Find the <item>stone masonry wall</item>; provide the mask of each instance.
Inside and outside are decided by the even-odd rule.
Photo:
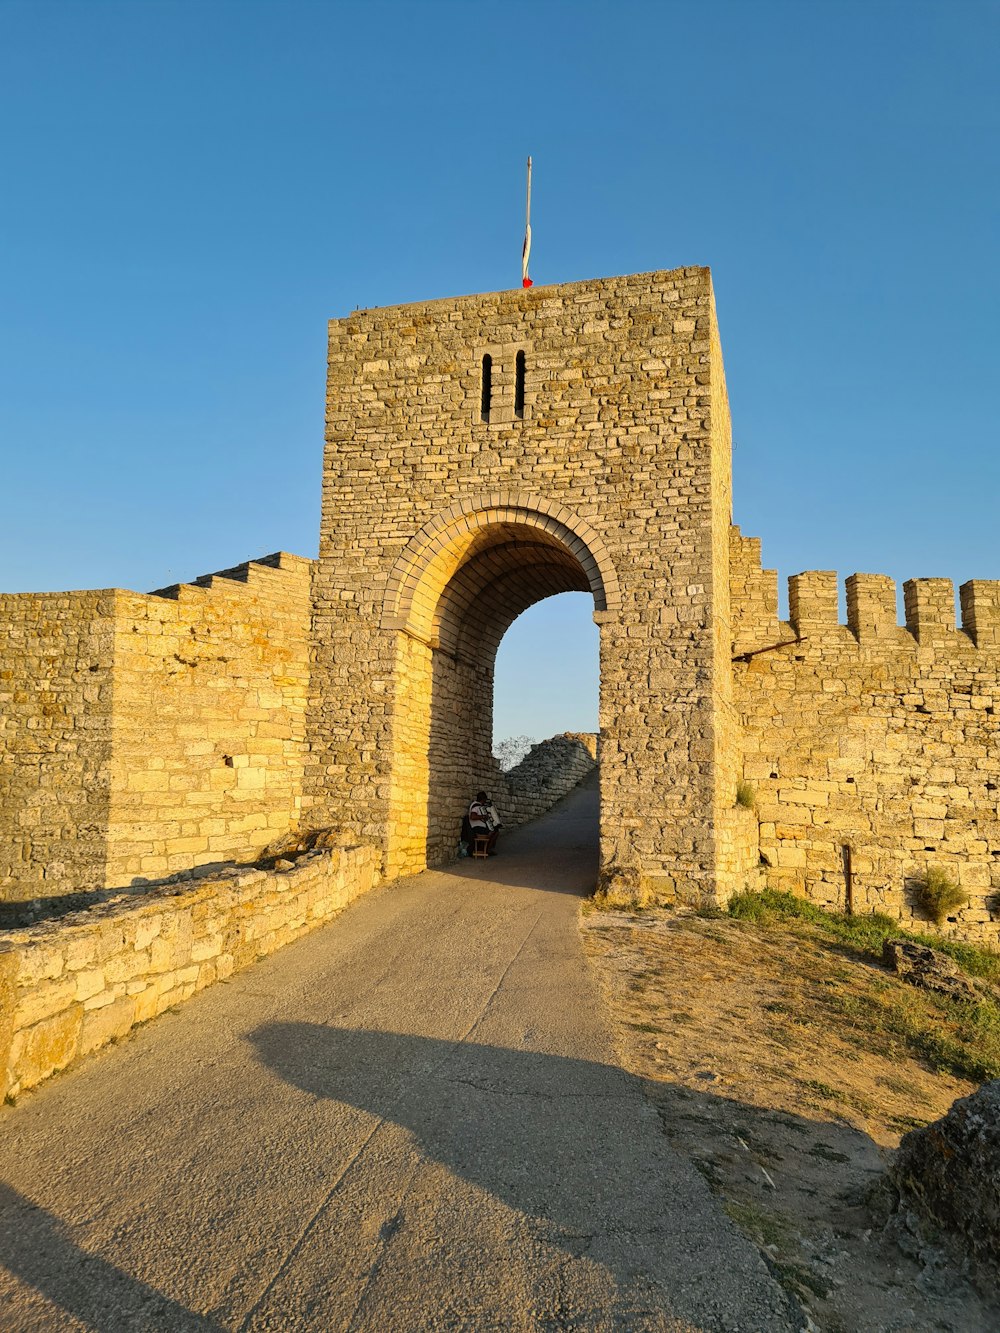
[[[385,847],[389,875],[414,870],[446,850],[436,829],[453,829],[455,792],[466,793],[489,763],[490,709],[487,687],[502,620],[489,624],[491,607],[520,610],[558,589],[592,589],[601,626],[602,862],[694,898],[718,893],[716,848],[718,812],[732,805],[731,717],[719,731],[716,704],[729,690],[729,641],[712,623],[716,611],[728,618],[729,418],[708,270],[687,269],[359,312],[331,323],[321,550],[315,581],[313,681],[307,786],[310,823],[347,821],[355,834]],[[425,736],[450,769],[432,783],[419,749]],[[517,353],[526,356],[523,412],[515,411]],[[492,357],[491,410],[483,412],[483,357]],[[610,577],[615,582],[615,603],[599,604]],[[449,653],[456,668],[436,669],[432,658]],[[426,533],[427,555],[405,560]],[[409,597],[413,614],[390,616]],[[448,528],[434,525],[465,506]]]
[[[1000,582],[973,581],[961,587],[962,629],[956,629],[954,593],[949,580],[921,579],[905,583],[906,627],[897,626],[895,585],[886,576],[857,574],[846,580],[848,625],[839,624],[837,575],[815,571],[790,578],[790,623],[777,620],[777,574],[760,569],[760,541],[743,538],[734,527],[732,562],[736,699],[744,727],[745,777],[753,784],[768,883],[840,909],[847,904],[848,882],[854,911],[885,911],[920,929],[928,923],[915,901],[915,882],[931,867],[941,868],[969,894],[969,904],[955,913],[951,930],[957,935],[996,942],[1000,883]]]
[[[0,595],[0,897],[37,897],[59,892],[76,875],[84,882],[96,882],[102,877],[106,850],[112,734],[112,664],[115,627],[115,594],[111,592],[75,592],[56,594]]]
[[[297,824],[300,811],[308,669],[310,561],[282,554],[155,595],[113,591],[0,598],[5,633],[0,682],[3,716],[0,722],[0,898],[30,899],[128,883],[134,877],[157,878],[212,861],[250,860],[276,835]]]
[[[597,765],[597,735],[592,733],[564,733],[532,746],[528,754],[514,767],[498,775],[489,790],[506,827],[513,827],[539,817],[581,782]]]
[[[251,964],[325,922],[376,883],[377,851],[366,846],[307,853],[293,868],[282,871],[248,870],[232,880],[205,882],[178,892],[177,886],[116,899],[52,922],[0,935],[0,1095],[15,1096],[216,981]]]
[[[308,682],[310,560],[282,553],[170,590],[168,595],[119,594],[114,671],[113,745],[106,883],[124,884],[134,877],[159,878],[189,867],[220,861],[252,859],[269,841],[299,824]]]

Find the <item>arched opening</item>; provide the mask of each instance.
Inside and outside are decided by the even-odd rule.
[[[593,601],[587,594],[571,592],[556,595],[526,609],[508,629],[500,643],[495,663],[493,749],[503,769],[518,761],[527,741],[540,742],[566,732],[597,733],[598,725],[599,632],[593,620]]]
[[[498,772],[492,756],[494,666],[500,639],[523,611],[546,598],[568,591],[590,593],[595,611],[604,615],[618,606],[618,582],[600,535],[565,509],[526,497],[493,496],[482,502],[463,501],[425,527],[409,545],[391,575],[383,626],[398,631],[393,710],[393,753],[387,858],[390,873],[405,873],[449,859],[454,853],[460,816],[471,791],[494,782]]]

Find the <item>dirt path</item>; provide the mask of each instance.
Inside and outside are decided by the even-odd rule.
[[[934,1071],[890,1035],[850,1023],[850,1014],[872,1012],[864,1003],[874,988],[904,985],[843,954],[836,945],[785,931],[768,932],[742,922],[687,914],[595,912],[584,917],[585,946],[600,972],[626,1066],[652,1090],[669,1140],[701,1170],[733,1218],[757,1241],[779,1279],[799,1295],[824,1333],[895,1333],[940,1330],[973,1333],[1000,1327],[1000,1312],[982,1302],[941,1255],[925,1247],[921,1256],[909,1235],[881,1234],[862,1198],[904,1131],[938,1117],[973,1085]]]
[[[727,1218],[696,1169],[670,1149],[641,1080],[621,1070],[578,932],[579,902],[595,873],[596,790],[578,790],[544,820],[503,840],[501,856],[392,885],[356,903],[336,921],[41,1088],[0,1118],[0,1327],[7,1333],[30,1330],[263,1329],[370,1330],[782,1330],[796,1325],[794,1309],[753,1246]]]

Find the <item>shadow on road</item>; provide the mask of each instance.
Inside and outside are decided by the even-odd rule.
[[[409,1130],[424,1156],[485,1191],[530,1220],[538,1235],[575,1257],[583,1255],[607,1269],[628,1309],[648,1308],[697,1321],[735,1297],[725,1292],[755,1292],[764,1305],[775,1299],[782,1313],[772,1328],[794,1327],[784,1295],[771,1286],[757,1255],[710,1198],[702,1179],[668,1147],[652,1105],[644,1099],[645,1082],[615,1066],[534,1052],[393,1033],[299,1023],[271,1023],[250,1034],[262,1062],[284,1080],[315,1097],[334,1099]]]
[[[554,862],[544,884],[539,883],[538,859],[519,858],[503,848],[497,856],[481,861],[466,857],[434,868],[434,873],[448,876],[468,883],[487,882],[500,886],[531,889],[537,892],[563,893],[579,898],[587,897],[594,892],[597,875],[597,864],[595,855],[593,874],[582,883],[570,873],[563,879],[558,872],[558,863]]]
[[[97,1255],[80,1247],[72,1237],[70,1226],[48,1213],[7,1184],[0,1182],[0,1263],[23,1282],[35,1289],[50,1303],[94,1329],[168,1329],[188,1333],[218,1333],[222,1326],[210,1319],[194,1313]],[[55,1327],[45,1316],[30,1327]],[[14,1329],[9,1310],[2,1327]]]
[[[541,817],[513,828],[502,828],[496,854],[485,859],[460,858],[435,867],[435,872],[474,882],[484,880],[500,885],[569,894],[578,897],[589,896],[596,887],[599,865],[599,801],[595,771],[581,784],[573,789]]]

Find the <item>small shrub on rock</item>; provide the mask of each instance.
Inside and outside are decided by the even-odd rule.
[[[620,866],[613,865],[606,868],[602,874],[596,891],[590,901],[595,909],[606,911],[642,911],[656,905],[656,898],[648,885],[643,882],[641,877],[624,870]]]
[[[995,1292],[1000,1265],[1000,1082],[993,1080],[968,1097],[957,1100],[945,1116],[930,1125],[906,1134],[888,1172],[887,1185],[897,1195],[896,1212],[903,1217],[911,1209],[930,1226],[958,1243],[985,1289]]]

